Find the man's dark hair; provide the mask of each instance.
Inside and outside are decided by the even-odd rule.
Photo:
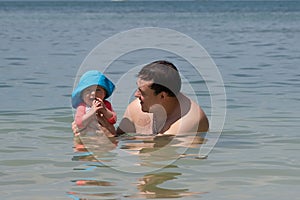
[[[181,79],[178,71],[174,64],[170,62],[163,60],[159,60],[151,63],[147,65],[142,68],[138,75],[139,78],[146,81],[153,81],[153,84],[149,87],[154,90],[155,95],[156,95],[164,91],[165,92],[170,96],[174,97],[180,92],[181,86]]]

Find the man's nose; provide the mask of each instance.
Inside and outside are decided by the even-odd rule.
[[[135,97],[139,98],[141,95],[140,91],[138,89],[136,90],[134,96],[135,94]]]

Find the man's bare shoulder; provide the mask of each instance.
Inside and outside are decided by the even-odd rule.
[[[140,108],[138,106],[138,100],[136,99],[129,103],[128,105],[121,121],[116,131],[117,135],[120,135],[124,133],[132,133],[136,132],[136,127],[135,129],[136,123],[136,118],[138,117],[136,113],[137,112],[138,112]]]
[[[140,103],[141,102],[137,99],[136,99],[132,101],[128,106],[124,116],[126,118],[131,122],[134,127],[134,132],[144,134],[152,134],[152,119],[151,114],[147,113],[142,111]]]
[[[199,105],[193,101],[192,100],[191,106],[191,110],[195,110],[193,111],[198,113],[194,113],[191,115],[195,115],[198,116],[198,128],[197,132],[207,132],[209,129],[209,122],[207,117],[205,113]]]
[[[178,119],[178,127],[180,124],[182,131],[191,132],[191,131],[194,132],[194,131],[199,132],[207,131],[209,126],[207,117],[205,113],[202,109],[201,106],[194,101],[189,98],[185,96],[182,98],[186,98],[189,99],[190,105],[188,110],[185,114],[179,121]]]
[[[147,113],[144,113],[141,108],[140,101],[137,99],[133,100],[127,107],[126,114],[132,121],[135,121],[142,117],[147,116]]]
[[[135,109],[140,108],[140,105],[138,104],[140,104],[138,99],[137,98],[135,99],[129,103],[130,104],[126,107],[130,109]]]
[[[191,109],[189,109],[193,112],[197,112],[199,115],[199,117],[203,117],[205,114],[200,105],[198,105],[195,101],[191,100]]]
[[[141,107],[138,99],[135,99],[127,106],[126,113],[128,115],[132,118],[133,118],[140,114],[141,112]]]

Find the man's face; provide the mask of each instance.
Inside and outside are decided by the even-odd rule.
[[[135,93],[135,97],[139,98],[141,106],[142,111],[145,112],[149,112],[149,111],[152,105],[159,104],[159,95],[155,95],[153,90],[150,87],[153,82],[151,81],[146,81],[139,78],[138,77],[137,83],[137,87],[138,87]]]

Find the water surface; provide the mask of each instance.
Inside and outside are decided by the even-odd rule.
[[[0,1],[0,90],[1,94],[0,117],[1,159],[0,164],[1,174],[1,199],[124,199],[167,198],[190,199],[296,199],[299,195],[299,139],[300,63],[299,33],[300,3],[296,1],[160,2],[4,2]],[[115,34],[133,28],[150,26],[170,28],[188,35],[204,46],[217,65],[223,77],[227,96],[227,109],[226,122],[221,137],[216,146],[206,159],[200,159],[195,156],[201,146],[192,147],[184,154],[161,168],[164,162],[160,160],[152,160],[147,157],[156,142],[143,139],[121,138],[114,148],[100,155],[101,162],[90,153],[74,148],[73,136],[70,129],[73,116],[70,101],[70,97],[78,68],[86,56],[98,43]],[[157,59],[166,58],[177,64],[180,71],[193,80],[197,88],[197,98],[204,110],[210,115],[210,98],[204,82],[195,78],[187,63],[174,55],[152,53],[147,50],[136,54],[121,58],[115,63],[124,66],[136,65]],[[138,169],[158,169],[135,173],[127,173],[116,169],[121,151],[131,149],[130,163],[121,165],[123,170],[132,170],[132,163]],[[184,146],[179,145],[164,152],[171,158],[177,155]],[[117,113],[121,118],[125,105],[115,105]],[[122,75],[122,68],[113,68],[116,77]],[[137,154],[140,150],[144,153],[142,157]]]

